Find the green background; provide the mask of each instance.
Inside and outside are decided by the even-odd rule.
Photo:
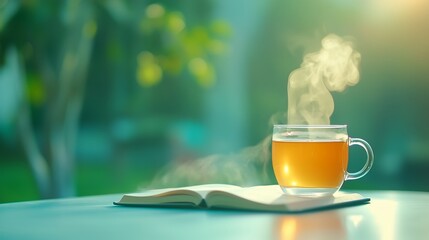
[[[20,201],[51,197],[63,197],[134,191],[142,187],[212,182],[226,182],[243,184],[275,182],[266,155],[246,150],[250,146],[256,146],[271,133],[273,117],[287,111],[287,80],[290,73],[299,67],[305,54],[319,50],[321,38],[331,33],[351,39],[362,57],[360,68],[360,83],[340,93],[334,93],[335,109],[331,119],[332,124],[347,124],[350,136],[363,138],[372,145],[375,155],[375,163],[370,173],[362,179],[345,183],[344,189],[391,189],[429,191],[429,179],[426,173],[429,169],[429,77],[429,3],[423,0],[409,1],[359,1],[355,0],[289,1],[276,0],[262,1],[226,0],[182,1],[42,1],[32,0],[12,1],[2,0],[0,6],[0,202]],[[58,159],[48,150],[53,148],[46,133],[68,131],[75,133],[66,147],[72,154],[66,165],[59,169],[72,175],[64,177],[71,183],[66,191],[52,189],[49,196],[40,194],[23,142],[32,136],[19,133],[23,106],[28,106],[30,123],[34,131],[33,139],[50,167]],[[364,153],[357,149],[351,149],[349,170],[356,171],[363,163]],[[181,170],[180,166],[189,166],[180,174],[194,177],[187,180],[172,177],[168,182],[160,182],[162,174]],[[219,159],[215,166],[198,169],[197,163],[214,154]],[[61,125],[63,114],[74,108],[78,109],[70,125]],[[51,168],[52,185],[57,185]],[[231,180],[232,173],[243,177]],[[14,61],[13,51],[19,60]],[[21,79],[21,85],[14,79]]]

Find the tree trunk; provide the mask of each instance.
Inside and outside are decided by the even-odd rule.
[[[41,198],[62,197],[75,196],[74,171],[74,157],[75,144],[84,94],[86,74],[92,50],[93,41],[96,31],[96,25],[91,1],[81,1],[76,4],[71,4],[69,0],[64,7],[64,37],[62,42],[59,38],[59,47],[58,52],[61,63],[59,68],[55,68],[58,59],[48,59],[44,56],[48,46],[42,47],[39,53],[41,61],[40,65],[44,80],[46,97],[45,133],[45,152],[38,146],[34,130],[32,126],[29,106],[25,99],[19,119],[18,125],[23,144],[40,192]]]

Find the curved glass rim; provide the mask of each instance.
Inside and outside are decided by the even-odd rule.
[[[297,128],[301,129],[308,128],[327,129],[330,129],[347,128],[347,125],[337,125],[339,124],[331,125],[312,125],[294,124],[273,124],[274,128]]]

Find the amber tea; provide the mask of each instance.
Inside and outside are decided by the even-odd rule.
[[[372,150],[368,143],[361,139],[347,137],[346,125],[322,125],[318,126],[294,125],[276,125],[274,128],[272,146],[272,162],[275,175],[278,183],[285,193],[293,195],[323,195],[335,193],[342,185],[345,180],[350,180],[360,178],[368,172],[372,165],[373,157]],[[367,163],[362,170],[356,173],[347,173],[348,159],[348,148],[352,145],[358,145],[364,148],[368,155]]]
[[[348,146],[346,142],[336,141],[273,141],[272,146],[273,166],[276,176],[280,185],[294,187],[334,188],[338,187],[342,184],[345,173],[347,169],[348,157]]]

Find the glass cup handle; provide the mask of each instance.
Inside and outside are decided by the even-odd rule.
[[[373,164],[374,156],[372,149],[368,142],[362,139],[358,138],[349,138],[349,146],[357,145],[361,147],[366,151],[367,155],[367,160],[363,168],[357,172],[353,173],[351,173],[347,172],[346,179],[347,180],[353,180],[358,179],[362,177],[368,173],[371,168]]]

